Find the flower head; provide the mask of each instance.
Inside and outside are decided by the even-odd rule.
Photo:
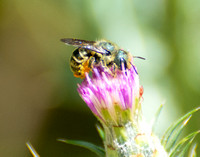
[[[92,111],[99,119],[105,123],[111,123],[114,125],[120,125],[126,121],[138,116],[138,113],[140,109],[140,100],[142,96],[142,87],[140,87],[138,74],[135,66],[132,66],[129,70],[123,71],[119,71],[121,70],[116,71],[115,75],[113,75],[112,71],[105,70],[105,67],[98,66],[93,69],[92,78],[87,73],[85,79],[78,87],[78,91],[81,96],[86,103]]]

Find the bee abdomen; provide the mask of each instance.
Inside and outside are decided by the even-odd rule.
[[[91,54],[85,49],[77,48],[79,49],[77,49],[73,52],[71,57],[70,62],[71,69],[76,77],[78,76],[80,77],[84,77],[84,74],[87,70],[88,72],[87,64],[87,60],[88,62],[89,57]]]
[[[88,57],[90,54],[84,49],[79,48],[75,50],[72,55],[74,57],[78,60],[82,60],[86,58],[84,57]]]
[[[82,64],[86,59],[87,61],[88,56],[87,58],[86,53],[87,52],[81,51],[81,49],[77,49],[72,53],[71,60],[70,61],[72,66],[78,66]]]

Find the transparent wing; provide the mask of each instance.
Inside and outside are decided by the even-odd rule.
[[[94,41],[90,41],[78,39],[70,38],[64,38],[62,39],[61,40],[61,41],[68,45],[71,45],[76,47],[90,50],[95,51],[102,54],[107,53],[107,51],[100,46],[99,47],[96,43],[98,42]]]
[[[69,38],[65,38],[60,40],[66,44],[71,45],[77,47],[83,47],[84,48],[88,46],[92,46],[95,45],[93,44],[97,42],[93,41],[89,41],[78,39]]]

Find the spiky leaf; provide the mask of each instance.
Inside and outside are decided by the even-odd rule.
[[[98,124],[96,124],[96,128],[98,132],[99,135],[104,142],[105,137],[105,133],[102,127],[103,126],[101,126]]]
[[[41,157],[39,155],[30,142],[27,142],[26,145],[31,153],[33,157]]]
[[[91,143],[83,141],[73,140],[61,139],[59,139],[57,140],[65,143],[74,145],[78,146],[83,147],[95,153],[100,157],[105,157],[105,152],[103,148],[95,145]]]
[[[191,118],[191,115],[181,123],[175,128],[171,134],[168,142],[165,147],[166,150],[169,151],[173,149],[176,143],[176,141],[177,141],[179,136],[184,128]]]
[[[157,125],[158,118],[160,114],[162,109],[163,109],[163,104],[161,104],[156,113],[152,121],[152,132],[154,132]]]
[[[196,132],[190,134],[184,138],[175,146],[173,150],[171,150],[170,155],[170,157],[183,157],[184,155],[185,154],[192,143],[194,139],[196,136],[200,131],[196,131]]]
[[[188,156],[191,157],[197,157],[196,151],[197,145],[196,143],[192,145],[190,149],[189,154]]]
[[[191,117],[192,114],[196,112],[200,109],[200,107],[197,108],[189,112],[182,117],[177,121],[170,126],[163,136],[162,140],[161,141],[162,144],[168,152],[175,144],[177,139],[184,127],[187,123]]]

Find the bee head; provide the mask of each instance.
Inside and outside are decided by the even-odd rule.
[[[115,57],[114,62],[121,71],[123,68],[124,65],[124,69],[127,69],[127,64],[129,57],[128,52],[127,52],[123,50],[118,50]]]

